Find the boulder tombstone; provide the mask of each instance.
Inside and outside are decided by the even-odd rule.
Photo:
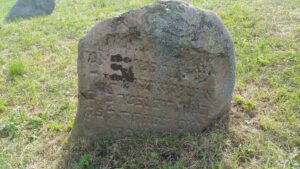
[[[55,0],[17,0],[16,4],[13,6],[7,15],[5,19],[7,21],[14,21],[18,18],[29,18],[37,16],[47,15],[51,14],[55,7]]]
[[[80,40],[79,45],[78,67],[79,83],[79,96],[78,110],[71,138],[88,138],[94,140],[100,139],[110,136],[117,137],[142,132],[164,133],[190,131],[201,131],[213,121],[223,115],[229,110],[235,79],[235,69],[233,44],[230,36],[225,27],[214,13],[201,10],[184,3],[175,1],[163,1],[135,10],[130,11],[120,16],[106,20],[95,25],[85,37]]]

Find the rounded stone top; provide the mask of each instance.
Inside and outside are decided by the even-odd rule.
[[[158,133],[189,131],[198,131],[203,129],[216,119],[223,115],[229,110],[235,79],[234,47],[231,38],[226,28],[218,17],[212,12],[204,11],[182,2],[176,1],[162,1],[145,7],[127,12],[117,17],[111,18],[96,24],[79,43],[78,69],[79,81],[79,100],[78,111],[71,137],[89,137],[97,140],[109,133],[116,137],[132,133],[148,131]]]

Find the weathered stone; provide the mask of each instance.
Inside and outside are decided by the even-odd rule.
[[[7,21],[13,21],[17,19],[18,18],[30,18],[36,16],[48,15],[51,14],[55,7],[55,0],[18,0],[14,6],[11,9],[7,15],[5,19]]]
[[[166,1],[128,12],[118,17],[106,20],[94,26],[91,30],[79,43],[78,71],[79,77],[79,96],[78,111],[74,127],[71,134],[71,138],[87,138],[95,140],[109,136],[118,137],[134,133],[145,132],[163,133],[189,131],[201,131],[213,121],[229,111],[235,77],[235,68],[233,43],[227,30],[220,20],[214,13],[200,10],[182,2]]]

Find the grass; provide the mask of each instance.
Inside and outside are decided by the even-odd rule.
[[[6,110],[4,101],[0,96],[0,113],[3,113],[5,110],[5,108]]]
[[[300,1],[296,0],[241,0],[237,1],[231,0],[186,0],[192,4],[201,8],[215,11],[221,18],[231,33],[235,44],[236,56],[237,79],[231,111],[228,117],[202,133],[189,133],[160,136],[147,135],[117,140],[105,141],[95,145],[85,143],[78,147],[73,147],[65,144],[74,122],[77,100],[77,78],[76,69],[77,47],[78,40],[97,22],[135,8],[154,2],[154,0],[132,0],[128,1],[116,0],[65,0],[59,1],[53,14],[46,17],[39,17],[27,20],[21,20],[15,23],[7,23],[0,21],[0,168],[53,168],[66,165],[70,168],[201,168],[266,168],[291,169],[300,168],[300,43]],[[0,20],[2,20],[15,0],[0,0]]]
[[[19,60],[16,60],[12,61],[10,64],[9,62],[8,69],[8,75],[11,77],[13,77],[24,74],[25,70],[25,67],[23,63]]]

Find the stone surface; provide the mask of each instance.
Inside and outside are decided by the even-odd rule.
[[[55,0],[17,0],[16,4],[13,6],[7,15],[5,19],[7,21],[13,21],[17,19],[18,18],[30,18],[36,16],[48,15],[51,14],[55,7]]]
[[[104,138],[108,136],[117,137],[143,132],[164,133],[188,131],[201,131],[213,121],[229,111],[235,78],[235,69],[233,44],[230,36],[225,27],[214,13],[201,10],[181,2],[165,1],[139,9],[128,12],[118,17],[106,20],[95,25],[90,31],[79,43],[78,71],[79,79],[79,96],[78,110],[71,138],[87,138],[95,140]]]

